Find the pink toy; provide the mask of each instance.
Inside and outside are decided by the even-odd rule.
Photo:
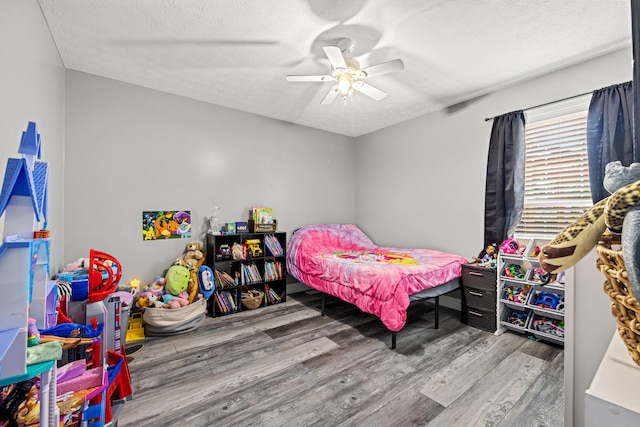
[[[522,255],[526,249],[526,245],[521,245],[516,239],[512,238],[508,238],[501,243],[499,247],[499,251],[504,254],[513,254]]]
[[[166,308],[175,309],[183,307],[188,305],[189,303],[187,299],[184,299],[179,297],[175,297],[169,301],[166,305]]]
[[[167,308],[174,309],[183,307],[188,305],[189,303],[188,298],[188,294],[187,292],[183,292],[178,296],[174,296],[171,298],[167,298],[164,307]]]

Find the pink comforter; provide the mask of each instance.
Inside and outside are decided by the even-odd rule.
[[[467,263],[467,258],[430,249],[405,249],[376,246],[356,225],[346,224],[326,224],[301,228],[294,233],[287,247],[287,266],[289,273],[303,283],[320,291],[330,294],[355,305],[361,310],[378,316],[390,331],[400,331],[406,322],[406,311],[409,304],[409,295],[443,284],[461,275],[462,264]]]

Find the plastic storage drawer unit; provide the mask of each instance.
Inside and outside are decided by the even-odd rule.
[[[496,300],[497,276],[496,269],[492,270],[484,267],[480,267],[473,264],[465,264],[462,268],[462,286],[463,290],[462,301],[462,321],[467,325],[490,332],[495,332],[497,324],[496,313]]]

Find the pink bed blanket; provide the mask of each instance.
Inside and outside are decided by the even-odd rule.
[[[392,331],[400,331],[406,322],[406,311],[409,304],[409,295],[440,285],[461,276],[462,265],[468,262],[466,258],[456,255],[428,249],[406,249],[376,246],[357,226],[350,224],[325,224],[315,226],[303,227],[294,233],[287,247],[287,267],[290,274],[303,283],[320,291],[330,294],[355,305],[362,311],[378,316],[387,328]]]

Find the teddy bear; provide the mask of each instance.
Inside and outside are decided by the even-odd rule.
[[[205,244],[201,241],[192,241],[187,243],[185,249],[185,253],[176,259],[174,264],[177,265],[186,267],[190,270],[194,269],[198,266],[198,262],[204,257],[202,250]]]
[[[191,259],[200,260],[204,255],[202,251],[204,244],[202,241],[193,241],[186,244],[186,250],[185,259]]]

